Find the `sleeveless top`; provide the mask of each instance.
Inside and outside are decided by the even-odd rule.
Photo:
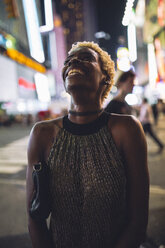
[[[127,114],[131,115],[132,113],[132,107],[129,105],[128,105],[126,101],[121,101],[114,99],[112,100],[111,100],[107,106],[106,105],[105,111],[109,113],[123,114],[123,108],[125,112],[125,114]]]
[[[50,222],[50,231],[55,248],[111,248],[116,242],[127,223],[126,206],[126,177],[123,163],[107,125],[110,114],[103,112],[96,120],[87,124],[77,124],[70,121],[67,116],[63,117],[63,128],[60,129],[51,150],[48,160],[48,165],[50,169],[50,186],[52,202],[52,210]]]

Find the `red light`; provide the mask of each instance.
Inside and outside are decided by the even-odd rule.
[[[26,80],[22,78],[19,78],[19,82],[18,80],[19,86],[23,86],[25,88],[32,90],[36,90],[36,87],[34,83],[30,82],[29,82]]]

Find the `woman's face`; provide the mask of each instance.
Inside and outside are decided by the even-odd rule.
[[[100,87],[100,83],[104,80],[105,76],[102,72],[98,53],[91,49],[86,47],[80,47],[76,49],[75,49],[67,58],[64,63],[64,66],[62,74],[63,75],[65,90],[69,93],[76,89],[82,90],[84,89],[97,91]]]
[[[126,94],[132,93],[134,85],[134,77],[129,77],[125,82],[121,82],[120,87],[125,93]]]

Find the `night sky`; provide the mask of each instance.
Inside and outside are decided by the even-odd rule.
[[[122,24],[122,19],[123,17],[126,4],[126,0],[96,0],[97,4],[98,20],[99,31],[105,31],[105,32],[110,34],[111,38],[110,40],[100,39],[100,46],[104,47],[111,55],[113,59],[116,57],[116,50],[120,43],[118,40],[118,38],[121,34],[123,37],[126,33],[126,29]]]

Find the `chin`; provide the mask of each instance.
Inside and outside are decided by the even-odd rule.
[[[73,90],[75,91],[76,90],[78,91],[83,90],[87,90],[91,89],[91,86],[90,81],[89,83],[86,79],[85,81],[83,77],[83,80],[82,77],[73,77],[71,78],[67,78],[65,81],[65,86],[67,91],[69,92]]]
[[[91,90],[91,87],[88,86],[84,84],[68,84],[67,88],[66,88],[68,93],[74,92],[78,92],[76,93],[80,92],[80,93],[84,91],[88,91]]]

